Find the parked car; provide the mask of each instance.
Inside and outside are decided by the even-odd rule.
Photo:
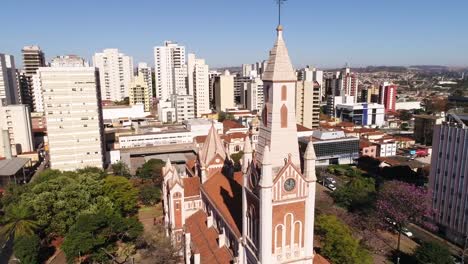
[[[332,191],[335,191],[336,190],[336,186],[332,184],[328,184],[327,187],[329,189]]]
[[[326,179],[329,183],[333,184],[337,184],[336,183],[335,179],[331,177],[327,177]]]
[[[408,237],[412,237],[413,235],[411,231],[410,231],[405,227],[403,227],[401,231],[402,233],[403,234],[407,236]]]

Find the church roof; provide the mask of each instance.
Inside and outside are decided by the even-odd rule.
[[[243,177],[242,172],[236,172],[233,178],[228,177],[220,173],[218,173],[212,177],[202,185],[202,188],[205,192],[212,206],[214,206],[221,215],[226,223],[237,237],[241,237],[242,223],[242,181]]]
[[[221,156],[224,160],[226,157],[226,151],[224,147],[221,139],[213,123],[211,127],[207,137],[199,154],[200,156],[199,155],[200,160],[203,165],[207,165],[217,154]]]
[[[196,196],[200,195],[200,178],[198,177],[189,177],[187,178],[183,178],[184,192],[184,196],[187,197]]]
[[[208,228],[207,225],[207,215],[203,210],[199,210],[187,218],[185,223],[186,231],[191,234],[191,247],[194,252],[200,254],[200,263],[216,263],[220,264],[231,263],[233,257],[231,253],[228,248],[224,246],[220,248],[217,241],[218,237],[218,233],[214,227]]]
[[[263,81],[296,81],[297,79],[289,57],[287,48],[282,35],[283,31],[280,25],[277,30],[277,39],[275,44],[273,48],[270,52],[270,54],[266,69],[263,75]]]

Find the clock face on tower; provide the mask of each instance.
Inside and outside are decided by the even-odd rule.
[[[284,189],[289,192],[290,191],[291,191],[295,188],[296,182],[293,178],[291,178],[287,179],[284,183]]]

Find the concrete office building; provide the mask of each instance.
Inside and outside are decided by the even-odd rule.
[[[154,47],[155,71],[155,85],[156,95],[160,101],[170,100],[171,95],[175,93],[174,86],[174,78],[173,74],[175,68],[183,68],[186,62],[185,47],[181,46],[174,42],[169,41],[165,41],[163,46]]]
[[[230,74],[228,70],[225,70],[223,74],[215,78],[215,103],[217,111],[226,111],[226,109],[230,109],[235,107],[234,92],[234,76]]]
[[[414,131],[413,135],[416,143],[422,144],[428,146],[432,146],[433,135],[434,131],[434,127],[441,124],[444,120],[444,116],[426,115],[414,115]]]
[[[21,78],[20,83],[21,102],[30,106],[30,108],[34,113],[36,110],[36,104],[34,99],[33,82],[32,77],[36,72],[39,67],[44,67],[46,66],[44,53],[42,51],[39,46],[26,46],[22,49],[23,61],[23,67],[24,73],[19,77]]]
[[[327,111],[327,115],[333,117],[337,117],[336,109],[336,105],[341,102],[337,99],[340,97],[347,97],[346,101],[351,99],[353,103],[357,103],[358,91],[358,86],[359,82],[355,74],[351,72],[350,68],[346,67],[340,71],[333,75],[333,77],[326,79],[325,83],[326,89]]]
[[[448,114],[446,122],[435,125],[432,143],[432,152],[431,167],[429,179],[429,187],[432,192],[432,208],[434,212],[433,219],[449,239],[461,245],[465,243],[466,234],[468,233],[468,201],[467,197],[468,193],[468,153],[465,148],[468,144],[468,116],[458,116],[454,114]]]
[[[210,113],[211,111],[209,100],[209,68],[204,59],[196,58],[195,54],[189,54],[187,59],[188,81],[188,91],[190,96],[191,94],[194,98],[195,117],[199,118],[203,114]]]
[[[152,94],[149,87],[148,88],[147,81],[143,73],[139,73],[134,79],[130,86],[129,97],[129,104],[132,106],[138,104],[143,104],[145,112],[149,112],[151,107],[151,96]]]
[[[180,123],[186,120],[193,119],[195,118],[194,97],[190,95],[173,95],[172,98],[172,103],[174,110],[175,108],[176,121]]]
[[[176,122],[176,109],[175,109],[171,100],[168,100],[164,101],[159,101],[158,106],[158,115],[159,121],[163,122],[164,123],[172,123]]]
[[[337,117],[343,122],[350,122],[356,125],[363,126],[383,126],[384,122],[385,110],[383,105],[379,104],[357,103],[354,104],[346,103],[344,104],[337,104],[336,107]]]
[[[215,93],[214,95],[215,83],[216,77],[220,76],[221,74],[222,73],[215,70],[210,70],[209,73],[209,94],[210,108],[215,108]]]
[[[297,122],[303,126],[310,129],[314,129],[319,127],[320,103],[320,84],[315,81],[308,81],[304,80],[296,82],[296,108]]]
[[[13,55],[0,54],[0,105],[7,105],[16,104],[20,103],[20,99],[19,84]]]
[[[51,168],[65,171],[74,170],[86,167],[94,167],[103,168],[104,161],[103,128],[103,123],[101,105],[101,99],[98,80],[98,74],[95,68],[91,67],[53,67],[49,68],[39,68],[38,73],[43,91],[44,107],[47,125],[49,151]]]
[[[308,143],[312,141],[317,159],[317,166],[326,166],[334,164],[353,164],[358,157],[359,159],[359,145],[360,141],[359,138],[347,136],[343,131],[330,131],[314,130],[312,137],[304,137],[299,139],[301,152],[304,152]]]
[[[96,53],[93,57],[93,66],[99,69],[99,75],[101,94],[103,100],[120,101],[129,96],[129,91],[130,85],[134,79],[133,74],[133,58],[119,52],[119,49],[105,49],[102,53]]]
[[[0,156],[5,157],[8,151],[7,146],[9,147],[11,155],[15,156],[22,153],[34,151],[32,132],[32,126],[29,106],[25,105],[9,105],[7,106],[0,106],[0,130],[8,132],[8,137],[4,139],[0,138]]]

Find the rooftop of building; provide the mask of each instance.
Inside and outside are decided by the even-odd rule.
[[[222,122],[224,131],[225,133],[230,130],[233,129],[245,129],[246,127],[239,123],[233,120],[229,120],[227,119]]]
[[[185,224],[187,233],[190,233],[191,244],[191,248],[195,254],[200,254],[200,263],[210,263],[219,264],[230,263],[233,257],[229,249],[225,246],[219,248],[218,239],[218,233],[214,227],[207,227],[207,217],[206,213],[202,210],[198,210],[198,211],[186,219]]]
[[[313,131],[313,130],[306,127],[302,125],[298,124],[297,125],[297,132],[306,132]]]
[[[11,176],[16,174],[25,167],[28,162],[30,162],[30,158],[20,158],[14,157],[10,159],[4,159],[0,160],[0,176],[6,177],[7,176]]]
[[[242,224],[242,214],[238,213],[242,211],[242,196],[243,176],[242,172],[236,172],[232,178],[228,177],[221,173],[218,173],[212,176],[203,184],[201,188],[205,193],[210,202],[217,210],[229,227],[234,235],[239,238],[241,236]]]

